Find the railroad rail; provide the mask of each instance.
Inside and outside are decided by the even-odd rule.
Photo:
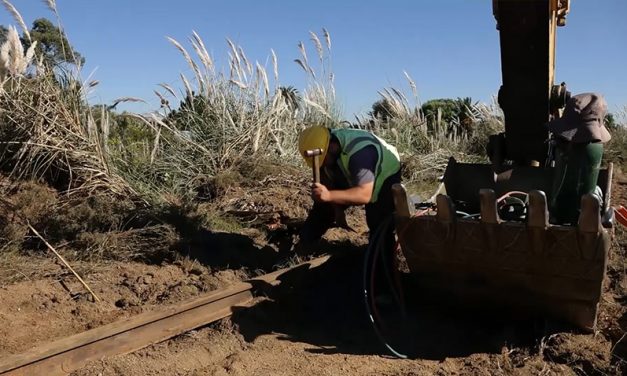
[[[84,366],[89,362],[111,356],[130,353],[188,331],[229,316],[238,308],[243,308],[251,305],[259,288],[276,286],[281,283],[281,277],[298,269],[307,270],[323,265],[330,257],[324,256],[292,267],[283,269],[209,293],[203,296],[154,311],[148,312],[49,343],[20,354],[11,356],[0,361],[0,376],[37,375],[65,375]]]

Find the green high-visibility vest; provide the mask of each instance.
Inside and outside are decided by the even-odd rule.
[[[377,201],[379,193],[385,180],[389,177],[397,173],[400,169],[400,159],[396,148],[390,145],[380,138],[367,131],[358,129],[335,129],[330,132],[338,140],[341,147],[341,153],[338,159],[339,166],[347,180],[352,183],[349,167],[349,159],[357,152],[368,146],[374,146],[378,154],[378,159],[375,171],[374,170],[375,178],[372,197],[370,202],[373,203]]]

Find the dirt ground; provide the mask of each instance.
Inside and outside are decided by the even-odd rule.
[[[416,332],[417,354],[413,359],[398,359],[390,357],[373,332],[366,316],[361,288],[361,272],[366,235],[361,212],[357,211],[348,218],[356,233],[334,230],[327,236],[326,250],[334,255],[327,263],[308,274],[306,278],[288,278],[270,295],[259,299],[256,305],[231,317],[133,353],[93,362],[72,375],[340,375],[618,375],[626,371],[627,333],[627,231],[618,229],[600,307],[598,332],[591,334],[537,328],[526,322],[508,322],[489,317],[468,316],[465,312],[425,304],[420,314],[420,330]],[[166,304],[174,303],[296,261],[291,250],[294,238],[291,220],[304,215],[308,197],[298,184],[282,189],[270,182],[264,182],[269,190],[251,189],[229,192],[220,207],[247,225],[236,232],[204,232],[185,243],[194,251],[180,258],[156,264],[117,261],[79,262],[74,264],[104,302],[94,303],[78,282],[48,255],[30,256],[28,264],[36,273],[21,266],[11,271],[19,277],[3,281],[0,291],[0,358]],[[627,176],[621,173],[614,183],[613,203],[627,203]]]

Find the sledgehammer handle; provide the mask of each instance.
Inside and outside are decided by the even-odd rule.
[[[315,155],[314,157],[313,155],[313,182],[316,183],[320,183],[320,166],[319,155]]]

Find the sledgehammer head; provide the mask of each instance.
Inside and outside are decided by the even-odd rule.
[[[323,149],[319,148],[314,149],[305,150],[304,154],[306,158],[311,158],[312,160],[313,180],[314,183],[320,183],[320,163],[319,159],[323,152]]]
[[[319,148],[315,149],[307,150],[304,152],[305,157],[312,157],[322,155],[323,151],[323,149]]]

